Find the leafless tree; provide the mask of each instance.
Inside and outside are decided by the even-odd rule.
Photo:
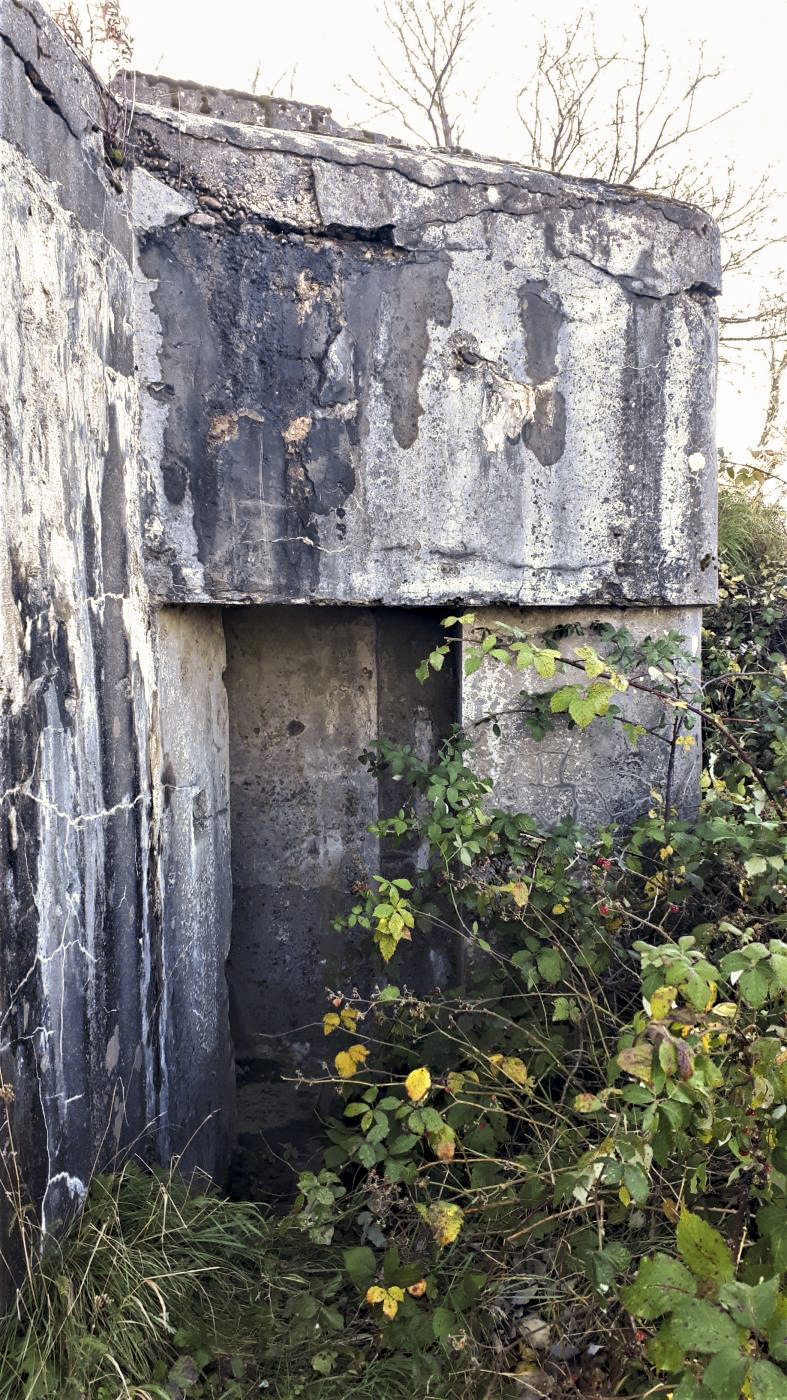
[[[560,30],[543,28],[531,77],[518,94],[517,109],[529,140],[528,158],[539,168],[581,174],[621,185],[648,182],[655,172],[661,174],[676,151],[696,135],[730,114],[740,103],[710,113],[704,110],[705,94],[722,75],[718,68],[708,68],[700,45],[692,74],[685,86],[676,88],[671,63],[666,55],[655,52],[648,34],[646,13],[640,13],[637,53],[631,57],[618,50],[606,55],[599,48],[593,15],[580,12],[574,22]]]
[[[454,96],[450,89],[469,37],[479,18],[479,0],[384,0],[382,9],[385,25],[392,41],[392,57],[384,58],[375,50],[379,71],[379,86],[375,91],[356,82],[355,86],[371,100],[378,115],[395,113],[407,132],[438,147],[457,149],[462,139],[461,114],[454,110]]]
[[[105,153],[108,167],[121,167],[125,161],[128,137],[134,110],[135,75],[128,71],[133,55],[133,40],[128,19],[120,8],[120,0],[65,0],[64,4],[52,13],[52,17],[83,62],[95,86],[101,115],[101,126]],[[116,91],[112,92],[96,71],[96,66],[100,67],[107,79],[119,75]],[[116,184],[118,178],[114,174],[111,178]]]
[[[707,65],[701,45],[687,81],[677,83],[670,58],[651,44],[645,11],[639,14],[636,52],[601,51],[592,14],[582,12],[563,30],[543,29],[530,77],[517,96],[517,109],[527,137],[526,160],[537,168],[640,187],[704,207],[720,228],[726,286],[725,307],[720,318],[722,359],[739,363],[742,357],[763,356],[768,382],[761,436],[751,453],[763,478],[786,461],[782,390],[787,381],[787,288],[781,273],[770,292],[751,303],[750,282],[762,284],[762,265],[787,238],[774,212],[777,196],[767,169],[750,185],[741,182],[732,163],[721,178],[697,159],[697,137],[732,114],[742,103],[712,106],[722,72]],[[746,281],[743,275],[754,270],[760,275]]]

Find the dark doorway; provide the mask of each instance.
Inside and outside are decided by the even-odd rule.
[[[236,1189],[285,1192],[291,1185],[291,1167],[302,1167],[319,1137],[316,1125],[317,1091],[297,1086],[298,1076],[318,1075],[326,1050],[320,1022],[327,1007],[325,989],[374,980],[366,947],[357,950],[331,930],[331,919],[347,905],[353,886],[387,865],[391,858],[366,828],[380,817],[397,811],[403,800],[400,785],[370,776],[357,757],[379,737],[409,743],[424,759],[434,755],[457,715],[457,685],[451,664],[424,688],[415,680],[415,666],[442,638],[438,613],[384,609],[287,606],[225,609],[229,726],[233,925],[228,973],[231,1027],[237,1064],[237,1112]]]

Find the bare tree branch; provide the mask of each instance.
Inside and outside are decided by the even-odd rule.
[[[463,55],[462,51],[477,20],[479,0],[384,0],[383,11],[385,25],[394,43],[395,57],[388,61],[375,51],[379,72],[379,87],[371,90],[354,79],[354,86],[373,102],[376,115],[395,113],[405,129],[420,140],[426,139],[438,148],[457,149],[463,136],[459,114],[454,112],[449,90]]]
[[[762,374],[756,370],[758,350],[766,368],[766,400],[762,429],[755,453],[773,452],[786,459],[783,388],[787,381],[787,287],[784,274],[777,269],[773,289],[751,305],[751,280],[744,275],[774,263],[774,253],[787,243],[787,231],[775,213],[779,196],[766,169],[752,184],[743,184],[731,161],[722,175],[696,158],[696,139],[744,105],[738,101],[713,107],[712,98],[722,77],[720,69],[707,66],[701,45],[687,83],[677,85],[670,56],[652,48],[645,12],[638,15],[638,37],[634,57],[621,47],[608,54],[600,51],[592,13],[584,12],[560,31],[545,26],[537,47],[532,74],[517,96],[517,110],[527,138],[525,157],[535,167],[628,185],[642,185],[654,192],[704,207],[718,224],[722,241],[722,264],[731,307],[719,318],[723,364],[737,364],[748,354],[745,364],[762,383]]]

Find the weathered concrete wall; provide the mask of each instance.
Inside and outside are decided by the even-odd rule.
[[[164,1162],[174,1153],[185,1154],[185,1166],[197,1163],[221,1176],[227,1164],[234,1120],[234,1074],[225,965],[230,949],[233,892],[230,865],[230,809],[227,696],[222,677],[226,661],[221,614],[217,609],[160,609],[155,618],[158,738],[160,757],[160,798],[156,866],[160,893],[159,932],[155,966],[159,1006],[157,1060],[159,1068],[157,1148]]]
[[[201,115],[193,93],[189,111],[137,106],[134,149],[151,174],[138,174],[141,200],[169,182],[181,195],[180,217],[151,226],[141,242],[140,268],[152,284],[148,338],[161,340],[158,362],[143,394],[143,415],[155,417],[159,441],[148,461],[151,490],[146,506],[147,577],[156,596],[171,601],[315,601],[419,605],[461,599],[477,603],[686,605],[711,600],[715,586],[715,543],[713,411],[718,240],[714,225],[699,211],[634,192],[474,159],[406,151],[340,136],[287,131]],[[141,83],[137,98],[161,94]]]
[[[150,716],[154,679],[140,558],[135,445],[137,398],[132,339],[132,231],[126,206],[105,178],[95,90],[40,7],[1,1],[0,54],[0,428],[2,432],[0,578],[0,929],[0,1067],[14,1087],[13,1131],[26,1189],[45,1227],[80,1201],[102,1144],[104,1160],[158,1114],[151,1026],[157,1012],[150,985],[154,883],[146,854],[151,845]]]

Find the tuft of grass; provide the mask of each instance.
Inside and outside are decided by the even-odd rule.
[[[148,1173],[130,1162],[115,1176],[95,1177],[82,1213],[62,1240],[46,1240],[39,1258],[30,1263],[13,1312],[0,1321],[0,1400],[55,1400],[111,1400],[117,1397],[172,1397],[169,1386],[181,1371],[185,1377],[202,1375],[212,1386],[197,1393],[221,1393],[212,1383],[228,1376],[238,1380],[250,1369],[260,1330],[270,1325],[273,1312],[271,1281],[266,1267],[271,1227],[257,1206],[227,1202],[203,1190],[189,1188],[173,1171]]]
[[[718,504],[718,544],[720,560],[730,573],[748,576],[766,564],[787,565],[787,518],[782,504],[766,501],[760,493],[734,486],[720,488]]]

